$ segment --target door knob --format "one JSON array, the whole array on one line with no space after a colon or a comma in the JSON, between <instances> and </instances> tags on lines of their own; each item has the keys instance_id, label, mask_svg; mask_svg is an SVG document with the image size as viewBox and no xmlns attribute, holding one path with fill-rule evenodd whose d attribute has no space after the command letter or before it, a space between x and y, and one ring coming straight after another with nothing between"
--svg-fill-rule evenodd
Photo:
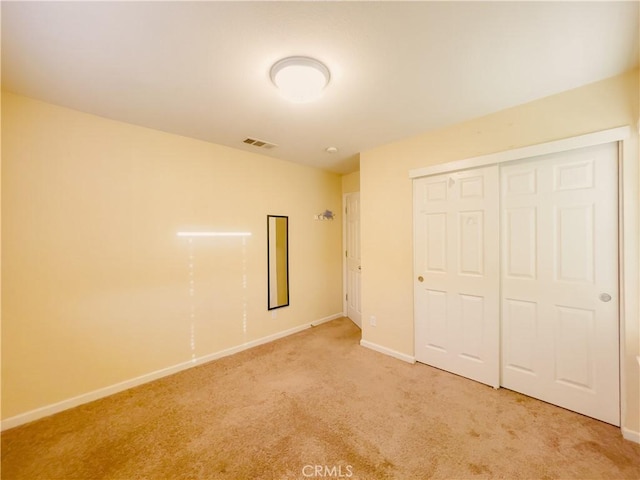
<instances>
[{"instance_id":1,"label":"door knob","mask_svg":"<svg viewBox=\"0 0 640 480\"><path fill-rule=\"evenodd\" d=\"M359 270L361 270L361 266L359 264L358 269Z\"/></svg>"},{"instance_id":2,"label":"door knob","mask_svg":"<svg viewBox=\"0 0 640 480\"><path fill-rule=\"evenodd\" d=\"M418 276L418 280L419 282L423 282L424 280L425 279L421 276Z\"/></svg>"},{"instance_id":3,"label":"door knob","mask_svg":"<svg viewBox=\"0 0 640 480\"><path fill-rule=\"evenodd\" d=\"M608 302L611 300L612 296L606 293L602 293L599 295L599 299L603 302Z\"/></svg>"}]
</instances>

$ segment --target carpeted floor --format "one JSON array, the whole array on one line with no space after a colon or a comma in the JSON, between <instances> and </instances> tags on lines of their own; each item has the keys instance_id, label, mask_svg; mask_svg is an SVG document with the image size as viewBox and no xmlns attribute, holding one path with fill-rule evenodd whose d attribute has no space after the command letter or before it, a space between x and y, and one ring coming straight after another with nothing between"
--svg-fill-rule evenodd
<instances>
[{"instance_id":1,"label":"carpeted floor","mask_svg":"<svg viewBox=\"0 0 640 480\"><path fill-rule=\"evenodd\" d=\"M360 331L347 319L340 319L300 333L2 433L2 480L140 479L275 479L336 478L371 479L484 478L533 479L640 479L640 446L623 439L618 428L503 389L497 390L421 364L411 365L358 346Z\"/></svg>"}]
</instances>

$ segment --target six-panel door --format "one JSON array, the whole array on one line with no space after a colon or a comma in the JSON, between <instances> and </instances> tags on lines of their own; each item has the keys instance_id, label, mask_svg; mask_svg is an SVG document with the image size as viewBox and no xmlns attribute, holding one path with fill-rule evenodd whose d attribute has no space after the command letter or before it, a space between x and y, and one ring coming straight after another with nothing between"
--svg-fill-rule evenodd
<instances>
[{"instance_id":1,"label":"six-panel door","mask_svg":"<svg viewBox=\"0 0 640 480\"><path fill-rule=\"evenodd\" d=\"M415 239L414 297L415 301L415 356L418 361L497 387L499 383L499 345L498 178L498 168L492 167L422 178L414 181Z\"/></svg>"},{"instance_id":2,"label":"six-panel door","mask_svg":"<svg viewBox=\"0 0 640 480\"><path fill-rule=\"evenodd\" d=\"M360 242L360 197L359 193L350 193L345 197L346 219L345 225L346 229L345 235L346 241L346 290L347 316L361 328L361 265Z\"/></svg>"},{"instance_id":3,"label":"six-panel door","mask_svg":"<svg viewBox=\"0 0 640 480\"><path fill-rule=\"evenodd\" d=\"M502 238L502 386L619 426L618 258L617 249L617 145L612 143L552 155L507 165L501 169Z\"/></svg>"}]
</instances>

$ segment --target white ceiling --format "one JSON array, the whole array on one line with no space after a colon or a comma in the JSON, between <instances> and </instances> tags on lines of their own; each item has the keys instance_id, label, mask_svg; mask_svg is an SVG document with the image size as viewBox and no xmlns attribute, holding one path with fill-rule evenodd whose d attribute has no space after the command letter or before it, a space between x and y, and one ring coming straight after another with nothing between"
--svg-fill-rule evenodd
<instances>
[{"instance_id":1,"label":"white ceiling","mask_svg":"<svg viewBox=\"0 0 640 480\"><path fill-rule=\"evenodd\" d=\"M547 96L622 73L638 65L638 2L327 2L2 2L2 84L10 91L102 116L343 173L358 170L358 153L386 143ZM293 55L312 56L327 64L333 77L320 102L294 105L281 98L269 78L269 69L278 59ZM278 148L264 151L242 143L247 136L278 144ZM338 154L325 153L328 146L338 147Z\"/></svg>"}]
</instances>

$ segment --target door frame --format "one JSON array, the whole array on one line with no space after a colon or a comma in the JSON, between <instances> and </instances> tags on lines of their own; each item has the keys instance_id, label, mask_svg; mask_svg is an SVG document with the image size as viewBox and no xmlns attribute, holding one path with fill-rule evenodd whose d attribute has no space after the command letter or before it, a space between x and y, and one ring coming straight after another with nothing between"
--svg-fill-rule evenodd
<instances>
[{"instance_id":1,"label":"door frame","mask_svg":"<svg viewBox=\"0 0 640 480\"><path fill-rule=\"evenodd\" d=\"M638 160L624 150L634 148L630 145L635 140L637 149L637 136L631 138L631 127L627 125L568 138L445 163L409 170L410 179L497 164L608 143L618 142L618 248L619 266L618 271L619 293L619 329L620 417L621 431L624 438L640 444L640 432L625 427L628 409L626 400L627 388L626 382L628 365L626 358L626 322L638 324L639 314L638 292L640 285L638 281L638 247L640 240L638 232L638 197L639 193Z\"/></svg>"}]
</instances>

